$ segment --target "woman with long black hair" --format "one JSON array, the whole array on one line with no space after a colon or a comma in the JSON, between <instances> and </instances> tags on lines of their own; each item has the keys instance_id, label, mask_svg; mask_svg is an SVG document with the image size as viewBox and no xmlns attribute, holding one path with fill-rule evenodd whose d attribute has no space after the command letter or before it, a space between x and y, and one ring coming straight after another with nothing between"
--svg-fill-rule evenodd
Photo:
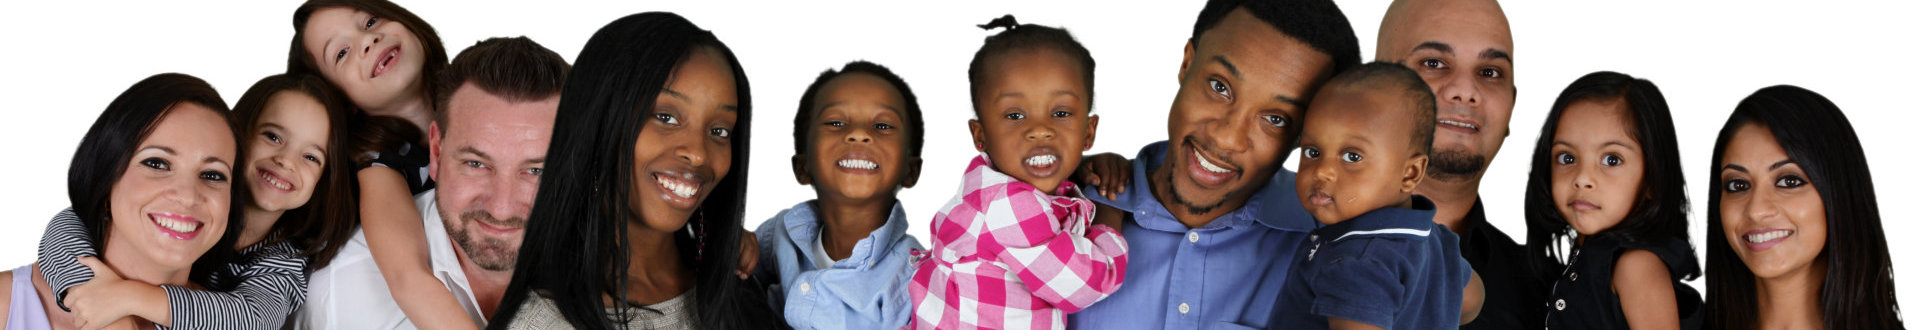
<instances>
[{"instance_id":1,"label":"woman with long black hair","mask_svg":"<svg viewBox=\"0 0 1920 330\"><path fill-rule=\"evenodd\" d=\"M1851 123L1835 104L1815 92L1792 86L1765 87L1741 101L1719 134L1712 156L1707 212L1707 329L1812 329L1904 329L1896 301L1891 260L1864 151Z\"/></svg>"},{"instance_id":2,"label":"woman with long black hair","mask_svg":"<svg viewBox=\"0 0 1920 330\"><path fill-rule=\"evenodd\" d=\"M490 328L691 328L732 329L776 326L762 294L743 284L733 271L740 255L751 110L747 78L733 52L713 35L674 13L650 12L623 17L597 31L582 49L563 92L541 182L514 275Z\"/></svg>"}]
</instances>

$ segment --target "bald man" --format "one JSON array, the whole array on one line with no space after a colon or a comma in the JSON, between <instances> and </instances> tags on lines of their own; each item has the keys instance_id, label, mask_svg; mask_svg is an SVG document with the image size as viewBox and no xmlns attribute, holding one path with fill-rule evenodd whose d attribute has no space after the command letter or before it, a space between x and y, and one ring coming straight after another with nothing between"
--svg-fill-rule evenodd
<instances>
[{"instance_id":1,"label":"bald man","mask_svg":"<svg viewBox=\"0 0 1920 330\"><path fill-rule=\"evenodd\" d=\"M1433 200L1438 208L1433 221L1446 226L1460 236L1460 253L1483 278L1486 291L1481 314L1461 329L1521 329L1542 326L1546 297L1543 267L1534 268L1522 246L1486 221L1478 191L1485 169L1510 133L1509 123L1515 99L1512 37L1504 12L1494 0L1398 0L1391 4L1380 27L1375 60L1397 62L1415 70L1433 90L1438 110L1428 177L1415 191Z\"/></svg>"}]
</instances>

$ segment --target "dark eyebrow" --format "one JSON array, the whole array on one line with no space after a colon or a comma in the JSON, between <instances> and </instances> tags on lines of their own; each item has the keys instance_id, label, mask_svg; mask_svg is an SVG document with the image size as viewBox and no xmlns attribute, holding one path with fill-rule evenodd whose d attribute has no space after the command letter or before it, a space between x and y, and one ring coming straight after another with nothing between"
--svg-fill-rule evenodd
<instances>
[{"instance_id":1,"label":"dark eyebrow","mask_svg":"<svg viewBox=\"0 0 1920 330\"><path fill-rule=\"evenodd\" d=\"M1748 171L1745 167L1738 165L1729 164L1723 167L1723 171L1727 170L1731 170L1738 171L1744 173L1748 173Z\"/></svg>"},{"instance_id":2,"label":"dark eyebrow","mask_svg":"<svg viewBox=\"0 0 1920 330\"><path fill-rule=\"evenodd\" d=\"M1506 60L1510 62L1512 61L1510 54L1502 50L1489 48L1480 53L1480 57L1487 60L1502 59Z\"/></svg>"},{"instance_id":3,"label":"dark eyebrow","mask_svg":"<svg viewBox=\"0 0 1920 330\"><path fill-rule=\"evenodd\" d=\"M1216 62L1224 66L1229 73L1237 80L1242 79L1241 73L1232 62L1221 55L1215 55L1210 58Z\"/></svg>"},{"instance_id":4,"label":"dark eyebrow","mask_svg":"<svg viewBox=\"0 0 1920 330\"><path fill-rule=\"evenodd\" d=\"M1278 101L1286 103L1291 104L1297 107L1303 108L1308 107L1306 103L1298 98L1285 95L1275 94L1274 98Z\"/></svg>"},{"instance_id":5,"label":"dark eyebrow","mask_svg":"<svg viewBox=\"0 0 1920 330\"><path fill-rule=\"evenodd\" d=\"M224 165L232 166L225 161L213 156L208 156L202 159L203 163L216 163Z\"/></svg>"},{"instance_id":6,"label":"dark eyebrow","mask_svg":"<svg viewBox=\"0 0 1920 330\"><path fill-rule=\"evenodd\" d=\"M679 92L673 90L669 88L663 87L661 93L669 95L671 97L690 102L690 98L683 94Z\"/></svg>"},{"instance_id":7,"label":"dark eyebrow","mask_svg":"<svg viewBox=\"0 0 1920 330\"><path fill-rule=\"evenodd\" d=\"M1771 165L1768 169L1777 169L1789 164L1794 164L1795 162L1790 159L1785 159L1787 160L1782 160Z\"/></svg>"},{"instance_id":8,"label":"dark eyebrow","mask_svg":"<svg viewBox=\"0 0 1920 330\"><path fill-rule=\"evenodd\" d=\"M1453 53L1453 48L1447 44L1435 41L1426 41L1414 47L1413 50L1428 49L1444 53L1451 54Z\"/></svg>"},{"instance_id":9,"label":"dark eyebrow","mask_svg":"<svg viewBox=\"0 0 1920 330\"><path fill-rule=\"evenodd\" d=\"M178 153L170 147L162 146L150 146L141 150L155 149L159 150L167 154L173 155Z\"/></svg>"}]
</instances>

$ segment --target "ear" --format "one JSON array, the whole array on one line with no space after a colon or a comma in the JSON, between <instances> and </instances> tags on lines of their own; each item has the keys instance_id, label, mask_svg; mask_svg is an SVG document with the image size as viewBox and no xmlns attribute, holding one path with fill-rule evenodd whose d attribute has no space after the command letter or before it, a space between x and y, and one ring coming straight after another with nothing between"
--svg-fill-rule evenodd
<instances>
[{"instance_id":1,"label":"ear","mask_svg":"<svg viewBox=\"0 0 1920 330\"><path fill-rule=\"evenodd\" d=\"M444 133L440 127L439 123L436 121L430 123L428 129L428 140L430 156L429 160L428 173L430 178L436 181L440 179L437 173L442 153L442 141Z\"/></svg>"},{"instance_id":2,"label":"ear","mask_svg":"<svg viewBox=\"0 0 1920 330\"><path fill-rule=\"evenodd\" d=\"M811 185L812 179L808 169L809 163L806 155L793 155L791 159L793 174L800 185Z\"/></svg>"},{"instance_id":3,"label":"ear","mask_svg":"<svg viewBox=\"0 0 1920 330\"><path fill-rule=\"evenodd\" d=\"M906 172L905 172L900 185L901 187L910 188L916 184L921 172L923 160L919 157L910 157L907 162Z\"/></svg>"},{"instance_id":4,"label":"ear","mask_svg":"<svg viewBox=\"0 0 1920 330\"><path fill-rule=\"evenodd\" d=\"M986 134L983 125L979 119L972 119L967 122L973 142L976 146L976 151L984 152L984 147L986 143Z\"/></svg>"},{"instance_id":5,"label":"ear","mask_svg":"<svg viewBox=\"0 0 1920 330\"><path fill-rule=\"evenodd\" d=\"M1183 49L1183 57L1180 63L1176 83L1182 81L1186 76L1190 65L1194 56L1196 46L1191 38L1186 43Z\"/></svg>"},{"instance_id":6,"label":"ear","mask_svg":"<svg viewBox=\"0 0 1920 330\"><path fill-rule=\"evenodd\" d=\"M1426 173L1429 160L1429 156L1425 154L1419 154L1411 157L1408 161L1402 181L1401 193L1412 193L1417 186L1423 181Z\"/></svg>"},{"instance_id":7,"label":"ear","mask_svg":"<svg viewBox=\"0 0 1920 330\"><path fill-rule=\"evenodd\" d=\"M1083 153L1090 150L1095 141L1097 128L1100 117L1097 115L1090 115L1087 126L1084 139L1085 143L1082 150Z\"/></svg>"}]
</instances>

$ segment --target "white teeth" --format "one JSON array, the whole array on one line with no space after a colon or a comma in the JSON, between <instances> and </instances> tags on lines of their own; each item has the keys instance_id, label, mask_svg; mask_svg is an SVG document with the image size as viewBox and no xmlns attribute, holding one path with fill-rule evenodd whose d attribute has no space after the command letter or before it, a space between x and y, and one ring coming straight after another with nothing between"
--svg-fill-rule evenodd
<instances>
[{"instance_id":1,"label":"white teeth","mask_svg":"<svg viewBox=\"0 0 1920 330\"><path fill-rule=\"evenodd\" d=\"M290 190L291 188L289 184L280 181L269 175L265 173L262 173L261 176L264 180L272 186L279 189L284 190Z\"/></svg>"},{"instance_id":2,"label":"white teeth","mask_svg":"<svg viewBox=\"0 0 1920 330\"><path fill-rule=\"evenodd\" d=\"M1209 161L1196 150L1193 155L1204 170L1214 173L1222 173L1222 174L1231 172L1230 170L1216 165Z\"/></svg>"},{"instance_id":3,"label":"white teeth","mask_svg":"<svg viewBox=\"0 0 1920 330\"><path fill-rule=\"evenodd\" d=\"M698 192L698 187L693 185L683 183L679 181L663 177L655 176L661 187L668 190L671 193L682 198L690 198Z\"/></svg>"},{"instance_id":4,"label":"white teeth","mask_svg":"<svg viewBox=\"0 0 1920 330\"><path fill-rule=\"evenodd\" d=\"M1462 122L1449 120L1439 120L1438 123L1440 124L1458 126L1476 130L1479 128L1475 125Z\"/></svg>"},{"instance_id":5,"label":"white teeth","mask_svg":"<svg viewBox=\"0 0 1920 330\"><path fill-rule=\"evenodd\" d=\"M1025 164L1029 166L1041 166L1052 165L1057 161L1058 157L1053 155L1039 155L1030 157L1025 160Z\"/></svg>"},{"instance_id":6,"label":"white teeth","mask_svg":"<svg viewBox=\"0 0 1920 330\"><path fill-rule=\"evenodd\" d=\"M1761 243L1776 240L1791 235L1793 231L1771 231L1765 233L1749 235L1745 235L1745 239L1750 243Z\"/></svg>"},{"instance_id":7,"label":"white teeth","mask_svg":"<svg viewBox=\"0 0 1920 330\"><path fill-rule=\"evenodd\" d=\"M165 228L176 232L189 233L197 230L199 226L198 224L182 221L175 220L163 217L153 217L154 220L160 225Z\"/></svg>"},{"instance_id":8,"label":"white teeth","mask_svg":"<svg viewBox=\"0 0 1920 330\"><path fill-rule=\"evenodd\" d=\"M855 169L872 170L877 169L877 164L869 160L849 159L844 159L837 162L838 167Z\"/></svg>"}]
</instances>

